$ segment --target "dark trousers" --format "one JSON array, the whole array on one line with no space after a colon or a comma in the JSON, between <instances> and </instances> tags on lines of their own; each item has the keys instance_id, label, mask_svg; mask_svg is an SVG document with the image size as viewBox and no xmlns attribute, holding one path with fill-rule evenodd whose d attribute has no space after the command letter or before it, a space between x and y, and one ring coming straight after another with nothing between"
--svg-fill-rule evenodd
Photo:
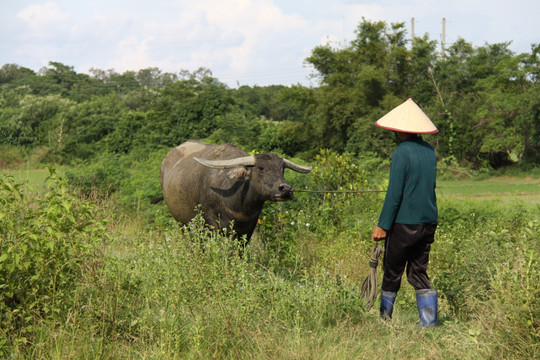
<instances>
[{"instance_id":1,"label":"dark trousers","mask_svg":"<svg viewBox=\"0 0 540 360\"><path fill-rule=\"evenodd\" d=\"M407 274L407 280L416 290L427 289L431 288L431 283L427 274L427 270L429 259L429 253L434 239L434 235L437 227L437 223L430 224L420 224L416 225L394 224L385 241L384 264L384 271L382 283L382 290L392 292L396 292L400 289L402 275L406 266Z\"/></svg>"}]
</instances>

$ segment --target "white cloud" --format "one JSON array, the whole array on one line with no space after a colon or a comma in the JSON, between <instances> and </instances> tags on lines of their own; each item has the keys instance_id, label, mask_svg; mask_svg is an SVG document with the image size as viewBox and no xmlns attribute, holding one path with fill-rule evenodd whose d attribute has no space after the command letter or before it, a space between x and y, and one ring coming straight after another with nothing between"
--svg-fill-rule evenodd
<instances>
[{"instance_id":1,"label":"white cloud","mask_svg":"<svg viewBox=\"0 0 540 360\"><path fill-rule=\"evenodd\" d=\"M197 2L176 1L170 2L176 11L160 21L154 18L132 17L133 27L139 30L132 32L127 36L116 40L117 44L114 53L114 58L109 61L107 67L112 67L119 71L132 70L155 65L166 71L178 71L182 69L194 70L200 67L207 67L214 71L241 74L268 66L288 66L279 62L291 57L283 55L295 51L301 53L303 46L295 41L291 34L299 35L308 33L311 29L309 21L298 15L285 15L271 0L239 0L231 1L201 0ZM103 15L95 17L103 22ZM108 19L109 25L112 19Z\"/></svg>"},{"instance_id":2,"label":"white cloud","mask_svg":"<svg viewBox=\"0 0 540 360\"><path fill-rule=\"evenodd\" d=\"M16 18L23 21L30 37L43 38L51 36L54 31L65 29L66 28L71 16L69 12L61 10L57 3L53 2L48 2L44 4L35 4L29 5L16 14Z\"/></svg>"},{"instance_id":3,"label":"white cloud","mask_svg":"<svg viewBox=\"0 0 540 360\"><path fill-rule=\"evenodd\" d=\"M530 43L539 42L536 17L538 2L528 0L509 5L506 0L493 0L489 8L483 9L479 2L460 0L456 2L442 3L431 0L388 0L383 2L372 0L113 0L74 1L70 0L0 0L0 64L15 63L37 69L50 61L58 61L84 72L90 67L115 70L119 72L155 66L166 72L193 71L200 67L208 67L218 79L226 78L229 84L235 84L237 78L242 84L293 83L304 81L306 72L302 66L303 61L317 45L330 41L332 46L339 46L356 38L354 32L364 17L371 21L404 22L409 32L411 17L415 17L415 34L420 37L427 32L431 39L440 40L442 17L447 18L446 39L450 43L460 36L477 45L512 40L523 51L528 51Z\"/></svg>"},{"instance_id":4,"label":"white cloud","mask_svg":"<svg viewBox=\"0 0 540 360\"><path fill-rule=\"evenodd\" d=\"M141 69L149 66L152 61L149 49L149 44L152 40L152 38L148 38L140 41L135 37L129 37L121 40L117 47L117 58L111 62L111 67L117 69L125 70L130 69Z\"/></svg>"},{"instance_id":5,"label":"white cloud","mask_svg":"<svg viewBox=\"0 0 540 360\"><path fill-rule=\"evenodd\" d=\"M184 2L177 2L182 8L182 14L197 14L197 17L205 19L203 27L198 28L199 37L205 33L213 34L212 46L220 51L216 55L228 61L228 71L242 72L253 66L258 67L274 60L269 55L276 50L271 48L268 44L282 44L289 37L291 32L299 33L308 29L309 22L298 15L285 15L271 0L237 0L231 1L201 0L196 2L189 2L189 6Z\"/></svg>"}]
</instances>

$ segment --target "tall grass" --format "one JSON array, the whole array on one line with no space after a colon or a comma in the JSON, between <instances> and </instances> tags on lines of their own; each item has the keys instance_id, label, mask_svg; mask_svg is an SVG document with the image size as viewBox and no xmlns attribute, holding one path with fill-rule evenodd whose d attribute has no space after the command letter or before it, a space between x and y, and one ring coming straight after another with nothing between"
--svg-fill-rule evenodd
<instances>
[{"instance_id":1,"label":"tall grass","mask_svg":"<svg viewBox=\"0 0 540 360\"><path fill-rule=\"evenodd\" d=\"M47 197L33 196L28 187L4 176L0 193L1 251L0 258L2 321L0 352L6 358L97 359L204 359L208 358L307 359L530 359L539 357L540 296L540 229L538 208L516 204L476 201L466 202L445 197L439 204L441 217L428 271L440 295L439 327L427 330L419 328L414 292L405 281L398 295L393 320L386 322L379 320L376 307L367 312L359 295L359 285L368 272L368 259L372 244L369 235L380 210L382 195L339 195L325 196L299 195L293 202L268 205L252 242L242 250L230 237L207 230L200 216L183 228L172 221L164 206L127 208L112 197L101 198L98 205L69 193L57 177L50 179ZM29 281L30 289L54 290L59 307L51 313L36 305L50 303L50 291L31 292L45 297L16 302L6 294L6 287L19 282L21 277ZM42 249L33 245L33 251L48 251L51 240L58 260L52 267L26 266L27 259L10 256L30 244L44 244ZM51 268L65 282L50 288ZM38 219L42 224L29 234L23 230ZM79 243L89 244L75 253L71 249ZM8 264L20 270L18 274L8 271ZM60 263L68 256L68 267ZM67 205L76 210L61 211Z\"/></svg>"}]
</instances>

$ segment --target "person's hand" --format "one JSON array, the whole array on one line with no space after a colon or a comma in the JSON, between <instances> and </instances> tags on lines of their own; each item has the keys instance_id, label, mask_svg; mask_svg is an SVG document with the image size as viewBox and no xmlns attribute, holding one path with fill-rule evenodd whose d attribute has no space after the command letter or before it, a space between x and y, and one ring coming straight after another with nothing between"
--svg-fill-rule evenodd
<instances>
[{"instance_id":1,"label":"person's hand","mask_svg":"<svg viewBox=\"0 0 540 360\"><path fill-rule=\"evenodd\" d=\"M387 235L387 231L377 226L374 230L371 236L371 238L375 241L380 241L385 239Z\"/></svg>"}]
</instances>

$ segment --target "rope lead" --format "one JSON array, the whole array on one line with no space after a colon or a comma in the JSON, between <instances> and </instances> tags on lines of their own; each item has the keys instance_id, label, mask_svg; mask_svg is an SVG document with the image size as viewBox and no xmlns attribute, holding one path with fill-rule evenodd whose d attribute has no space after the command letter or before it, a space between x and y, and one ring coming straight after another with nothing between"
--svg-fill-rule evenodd
<instances>
[{"instance_id":1,"label":"rope lead","mask_svg":"<svg viewBox=\"0 0 540 360\"><path fill-rule=\"evenodd\" d=\"M382 248L377 242L372 250L371 259L370 257L369 264L370 268L368 276L365 279L361 287L361 296L363 295L364 299L366 303L366 310L369 311L373 305L377 296L377 292L378 290L377 285L376 270L378 263L378 259L382 252Z\"/></svg>"},{"instance_id":2,"label":"rope lead","mask_svg":"<svg viewBox=\"0 0 540 360\"><path fill-rule=\"evenodd\" d=\"M359 194L364 193L375 193L386 192L386 190L310 190L296 189L291 190L294 192L320 193L355 193Z\"/></svg>"}]
</instances>

